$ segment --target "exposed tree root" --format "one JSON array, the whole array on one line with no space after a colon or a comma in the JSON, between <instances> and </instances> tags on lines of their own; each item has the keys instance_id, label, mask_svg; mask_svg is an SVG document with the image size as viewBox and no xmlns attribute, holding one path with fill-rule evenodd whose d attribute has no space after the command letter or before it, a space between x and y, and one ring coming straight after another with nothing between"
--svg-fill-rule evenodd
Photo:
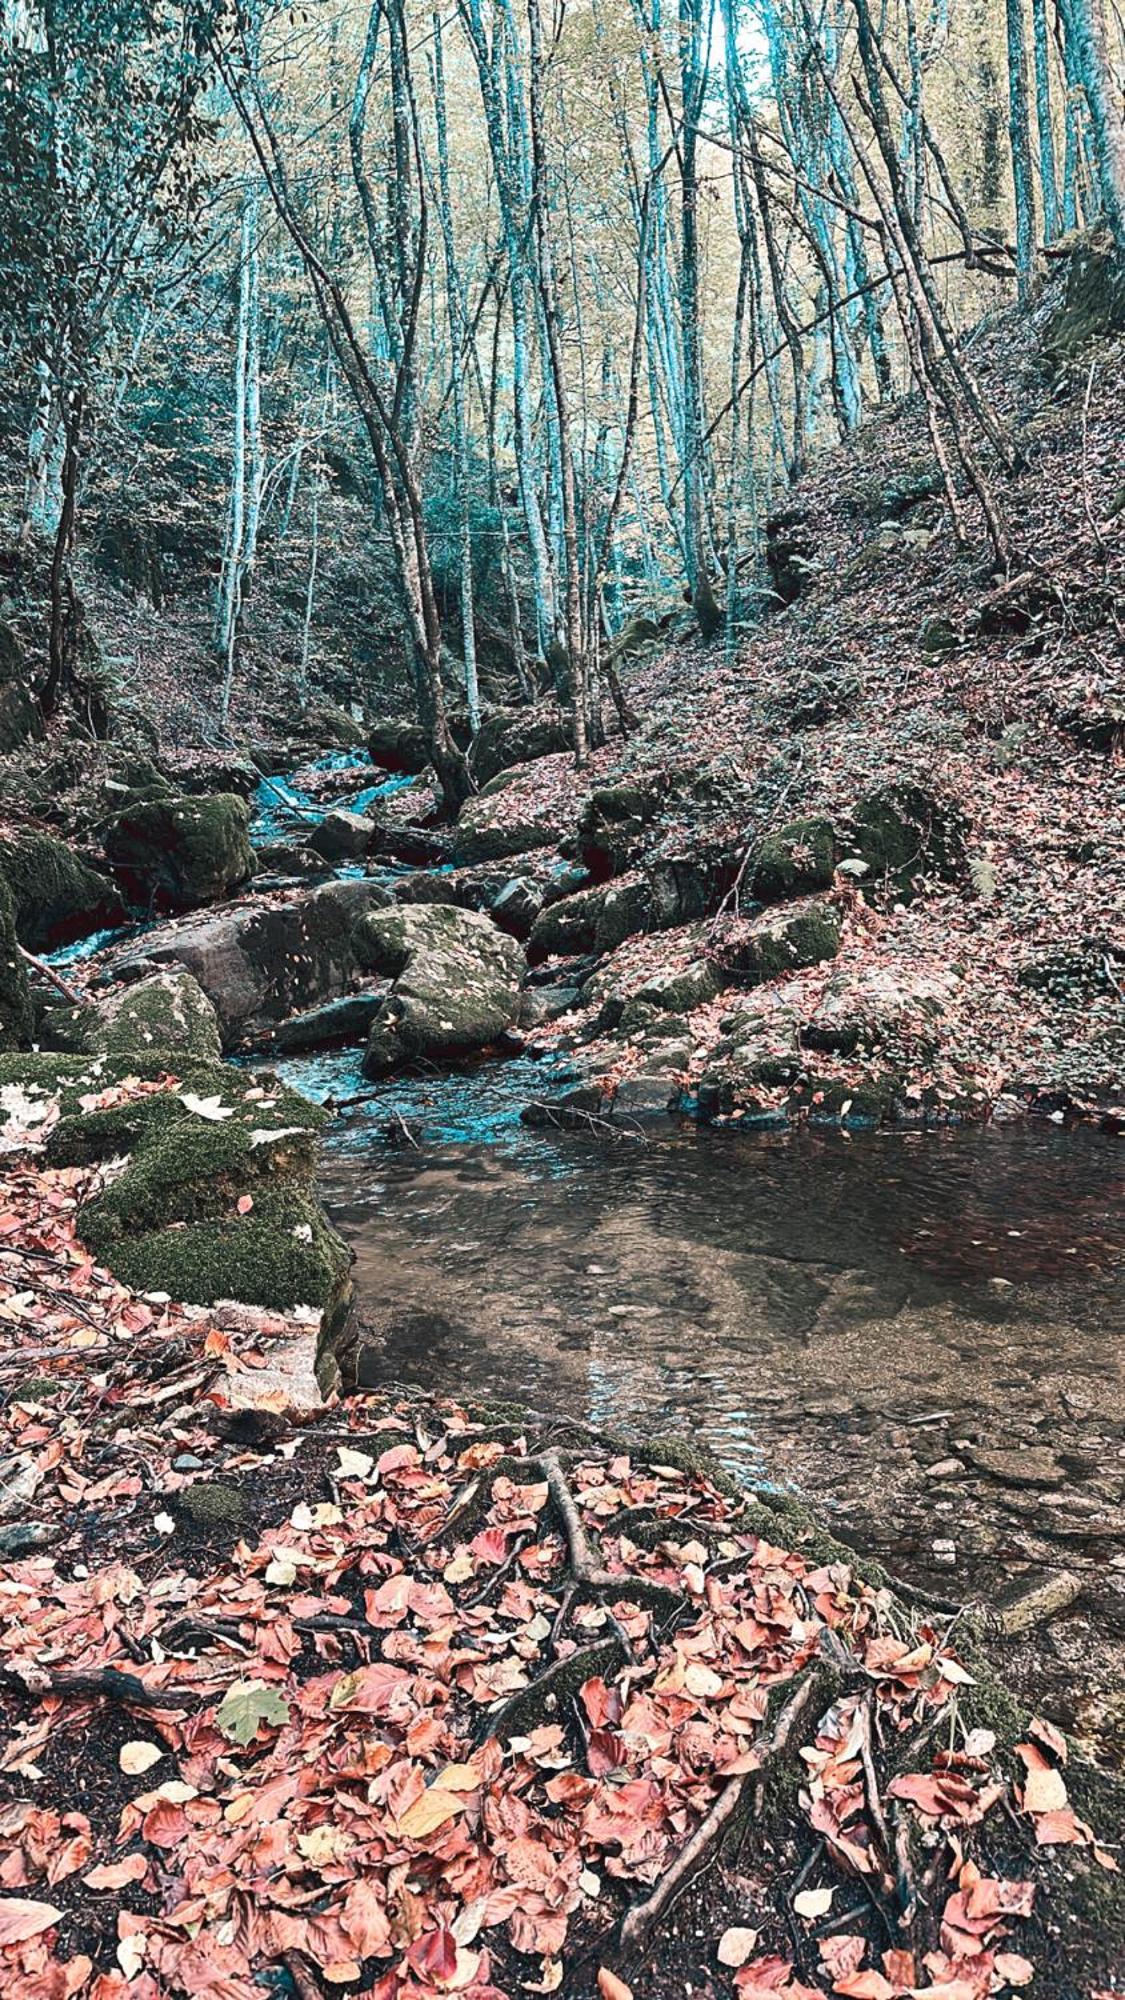
<instances>
[{"instance_id":1,"label":"exposed tree root","mask_svg":"<svg viewBox=\"0 0 1125 2000\"><path fill-rule=\"evenodd\" d=\"M748 1779L742 1775L729 1780L688 1842L646 1900L630 1908L621 1924L620 1941L623 1949L632 1951L642 1946L673 1898L682 1890L712 1849L741 1805ZM807 1671L780 1712L775 1725L758 1739L754 1747L762 1761L754 1783L760 1788L762 1768L786 1748L794 1730L818 1692L818 1678L814 1670Z\"/></svg>"},{"instance_id":2,"label":"exposed tree root","mask_svg":"<svg viewBox=\"0 0 1125 2000\"><path fill-rule=\"evenodd\" d=\"M48 1669L37 1670L33 1681L14 1671L0 1669L0 1686L38 1699L46 1695L73 1697L101 1697L127 1706L154 1709L180 1709L197 1706L202 1699L201 1695L175 1689L151 1690L136 1676L113 1667L93 1671L64 1671Z\"/></svg>"}]
</instances>

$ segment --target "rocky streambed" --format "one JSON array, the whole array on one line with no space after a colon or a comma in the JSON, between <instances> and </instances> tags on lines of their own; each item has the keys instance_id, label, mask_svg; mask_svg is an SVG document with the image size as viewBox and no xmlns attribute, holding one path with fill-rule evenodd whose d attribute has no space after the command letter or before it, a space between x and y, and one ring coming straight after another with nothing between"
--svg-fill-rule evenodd
<instances>
[{"instance_id":1,"label":"rocky streambed","mask_svg":"<svg viewBox=\"0 0 1125 2000\"><path fill-rule=\"evenodd\" d=\"M335 752L294 775L262 780L245 813L259 872L234 900L101 932L55 953L56 969L82 984L83 1006L38 1003L49 1055L5 1058L4 1088L21 1078L63 1114L47 1143L56 1163L131 1162L88 1206L87 1240L130 1284L204 1302L228 1291L270 1310L317 1307L324 1383L337 1365L367 1386L409 1379L439 1393L505 1395L617 1427L700 1431L745 1477L795 1487L929 1602L988 1601L1011 1672L1104 1756L1125 1740L1119 1657L1125 1618L1125 1412L1119 1356L1125 1301L1125 1241L1120 1142L1110 1131L1038 1126L875 1129L881 1108L854 1086L826 1096L754 1054L761 1103L751 1112L692 1068L692 1010L737 1010L793 975L773 965L728 988L692 933L639 931L615 949L601 929L661 876L576 888L572 864L544 847L465 860L427 810L426 783ZM755 886L783 899L733 936L745 964L840 919L811 877L830 866L820 828L758 853ZM612 1078L591 1070L615 1028L637 1038ZM486 801L470 816L472 844L497 812ZM121 1087L135 1073L154 1079L139 1105ZM664 1114L674 1096L697 1116L677 1125ZM526 839L499 821L484 846ZM599 806L605 838L620 801Z\"/></svg>"}]
</instances>

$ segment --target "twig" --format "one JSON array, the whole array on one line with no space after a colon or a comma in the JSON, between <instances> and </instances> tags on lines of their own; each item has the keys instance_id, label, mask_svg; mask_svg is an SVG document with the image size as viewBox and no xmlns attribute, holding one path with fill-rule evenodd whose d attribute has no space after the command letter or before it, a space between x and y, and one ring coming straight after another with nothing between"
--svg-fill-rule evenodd
<instances>
[{"instance_id":1,"label":"twig","mask_svg":"<svg viewBox=\"0 0 1125 2000\"><path fill-rule=\"evenodd\" d=\"M1089 417L1096 366L1096 360L1091 362L1088 373L1082 412L1082 452L1081 463L1083 504L1086 520L1094 539L1095 547L1099 560L1104 561L1106 553L1105 542L1093 510L1090 488L1089 467Z\"/></svg>"},{"instance_id":2,"label":"twig","mask_svg":"<svg viewBox=\"0 0 1125 2000\"><path fill-rule=\"evenodd\" d=\"M84 996L64 979L60 973L43 959L31 953L24 947L19 944L18 951L21 958L54 985L73 1004L81 1006L85 1004Z\"/></svg>"},{"instance_id":3,"label":"twig","mask_svg":"<svg viewBox=\"0 0 1125 2000\"><path fill-rule=\"evenodd\" d=\"M295 1950L286 1950L281 1955L281 1962L289 1976L299 2000L322 2000L321 1988L303 1955Z\"/></svg>"},{"instance_id":4,"label":"twig","mask_svg":"<svg viewBox=\"0 0 1125 2000\"><path fill-rule=\"evenodd\" d=\"M621 1927L621 1947L633 1950L642 1945L672 1898L705 1857L739 1807L747 1781L743 1775L728 1780L694 1834L644 1902L634 1905L626 1914ZM780 1714L773 1729L758 1739L754 1746L761 1759L757 1781L760 1785L761 1767L785 1749L795 1727L814 1696L817 1680L811 1673L803 1678Z\"/></svg>"},{"instance_id":5,"label":"twig","mask_svg":"<svg viewBox=\"0 0 1125 2000\"><path fill-rule=\"evenodd\" d=\"M51 1695L101 1697L129 1706L157 1709L194 1706L200 1698L174 1689L152 1691L136 1676L112 1667L91 1671L61 1671L34 1668L30 1680L15 1670L0 1669L0 1685L38 1700Z\"/></svg>"}]
</instances>

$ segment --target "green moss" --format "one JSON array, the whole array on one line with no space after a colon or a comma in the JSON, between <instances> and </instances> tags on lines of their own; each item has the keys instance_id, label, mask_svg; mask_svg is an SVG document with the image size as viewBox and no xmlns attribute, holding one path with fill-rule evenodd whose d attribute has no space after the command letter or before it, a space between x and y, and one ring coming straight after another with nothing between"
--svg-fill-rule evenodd
<instances>
[{"instance_id":1,"label":"green moss","mask_svg":"<svg viewBox=\"0 0 1125 2000\"><path fill-rule=\"evenodd\" d=\"M205 1532L214 1528L239 1526L247 1519L249 1511L246 1495L239 1489L219 1482L198 1481L172 1497L172 1507L196 1530Z\"/></svg>"},{"instance_id":2,"label":"green moss","mask_svg":"<svg viewBox=\"0 0 1125 2000\"><path fill-rule=\"evenodd\" d=\"M162 1291L181 1302L208 1305L223 1297L277 1311L304 1304L335 1316L349 1287L350 1251L331 1228L310 1193L296 1186L267 1189L256 1195L251 1213L123 1236L110 1234L103 1259L122 1282L141 1292ZM90 1228L88 1209L80 1215L80 1233L100 1258L99 1225Z\"/></svg>"},{"instance_id":3,"label":"green moss","mask_svg":"<svg viewBox=\"0 0 1125 2000\"><path fill-rule=\"evenodd\" d=\"M0 876L0 1050L18 1048L31 1040L33 1024L32 1008L25 966L19 954L11 893Z\"/></svg>"},{"instance_id":4,"label":"green moss","mask_svg":"<svg viewBox=\"0 0 1125 2000\"><path fill-rule=\"evenodd\" d=\"M166 970L106 998L86 1025L89 1046L111 1055L152 1054L173 1064L187 1060L219 1061L222 1043L216 1010L192 974L182 970Z\"/></svg>"},{"instance_id":5,"label":"green moss","mask_svg":"<svg viewBox=\"0 0 1125 2000\"><path fill-rule=\"evenodd\" d=\"M954 881L965 871L965 818L956 807L935 797L920 785L907 781L882 787L862 800L856 812L854 848L866 863L873 883L884 883L900 897L912 893L924 876Z\"/></svg>"},{"instance_id":6,"label":"green moss","mask_svg":"<svg viewBox=\"0 0 1125 2000\"><path fill-rule=\"evenodd\" d=\"M17 934L27 948L38 951L120 921L124 911L121 898L113 883L54 836L31 831L0 841L0 872L10 889Z\"/></svg>"},{"instance_id":7,"label":"green moss","mask_svg":"<svg viewBox=\"0 0 1125 2000\"><path fill-rule=\"evenodd\" d=\"M230 793L201 797L156 798L125 809L112 822L105 836L106 852L136 895L161 901L174 908L193 908L223 896L249 879L254 870L254 858L248 835L249 807L245 800Z\"/></svg>"},{"instance_id":8,"label":"green moss","mask_svg":"<svg viewBox=\"0 0 1125 2000\"><path fill-rule=\"evenodd\" d=\"M728 960L731 969L742 973L751 984L758 984L836 956L839 949L841 923L837 912L829 903L817 903L793 912L758 921L747 935L734 946Z\"/></svg>"},{"instance_id":9,"label":"green moss","mask_svg":"<svg viewBox=\"0 0 1125 2000\"><path fill-rule=\"evenodd\" d=\"M752 894L762 902L778 901L831 887L835 871L836 841L833 825L824 818L807 818L792 823L767 836L761 845L752 885Z\"/></svg>"}]
</instances>

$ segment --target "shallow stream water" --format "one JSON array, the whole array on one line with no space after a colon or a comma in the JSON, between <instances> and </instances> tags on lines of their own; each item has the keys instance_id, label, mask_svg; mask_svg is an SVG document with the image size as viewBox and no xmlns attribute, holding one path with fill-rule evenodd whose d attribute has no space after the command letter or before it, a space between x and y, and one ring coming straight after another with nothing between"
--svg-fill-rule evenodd
<instances>
[{"instance_id":1,"label":"shallow stream water","mask_svg":"<svg viewBox=\"0 0 1125 2000\"><path fill-rule=\"evenodd\" d=\"M322 1170L322 1196L353 1249L364 1336L360 1379L369 1385L404 1379L453 1395L507 1398L649 1436L667 1429L702 1436L744 1476L801 1491L840 1534L917 1588L953 1601L996 1596L1065 1569L1080 1575L1086 1592L1074 1616L1025 1643L1031 1683L1046 1669L1074 1726L1125 1738L1120 1666L1125 1614L1125 1140L1090 1131L1037 1127L929 1132L743 1134L671 1123L622 1141L522 1126L519 1107L550 1092L551 1075L527 1058L389 1082L372 1095L351 1049L284 1062L283 1074L311 1095L345 1103L331 1131Z\"/></svg>"}]
</instances>

